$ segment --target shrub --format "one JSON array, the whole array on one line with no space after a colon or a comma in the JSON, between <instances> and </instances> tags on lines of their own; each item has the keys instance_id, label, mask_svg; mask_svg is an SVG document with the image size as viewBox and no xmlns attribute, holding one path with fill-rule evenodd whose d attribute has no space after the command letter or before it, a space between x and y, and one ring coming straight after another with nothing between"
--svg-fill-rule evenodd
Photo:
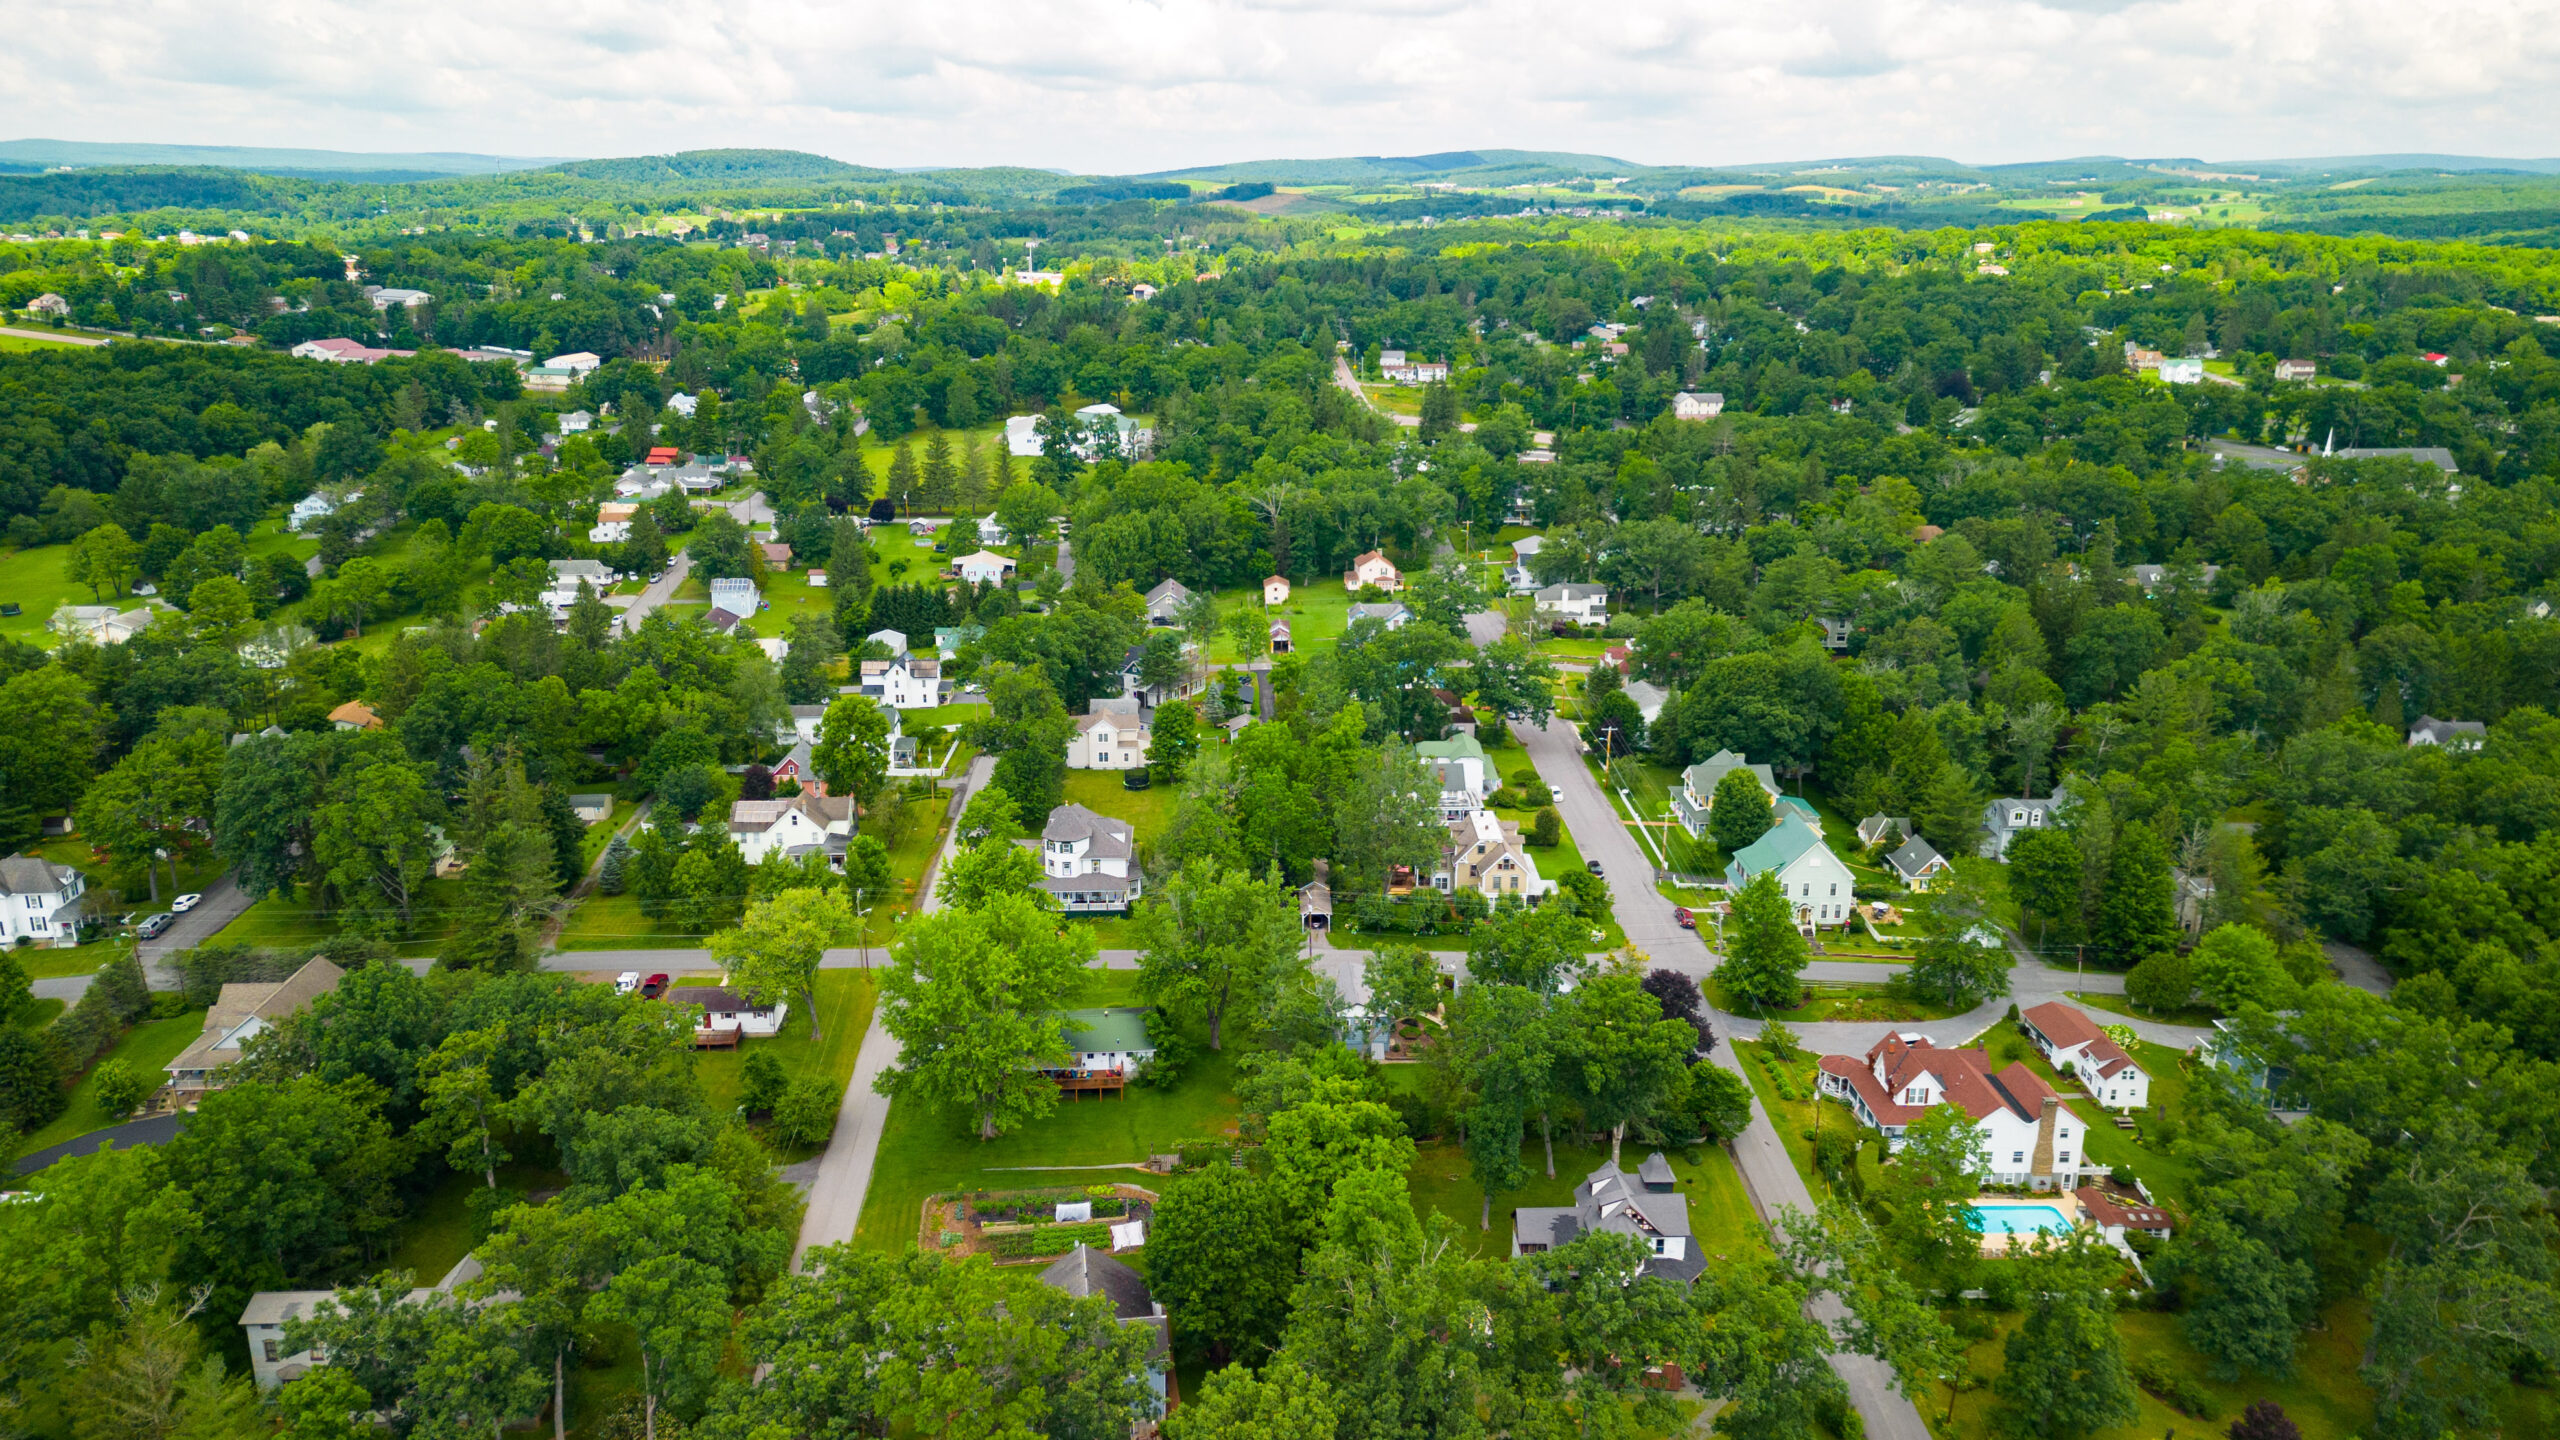
<instances>
[{"instance_id":1,"label":"shrub","mask_svg":"<svg viewBox=\"0 0 2560 1440\"><path fill-rule=\"evenodd\" d=\"M2171 952L2154 955L2137 965L2125 977L2125 995L2133 1004L2156 1014L2185 1008L2193 994L2193 981L2187 958Z\"/></svg>"},{"instance_id":2,"label":"shrub","mask_svg":"<svg viewBox=\"0 0 2560 1440\"><path fill-rule=\"evenodd\" d=\"M1562 836L1562 825L1558 811L1550 804L1540 809L1533 821L1529 842L1533 846L1552 848L1559 844Z\"/></svg>"},{"instance_id":3,"label":"shrub","mask_svg":"<svg viewBox=\"0 0 2560 1440\"><path fill-rule=\"evenodd\" d=\"M808 1076L792 1083L774 1108L773 1132L786 1143L802 1146L812 1146L824 1143L832 1133L842 1097L842 1090L826 1076Z\"/></svg>"},{"instance_id":4,"label":"shrub","mask_svg":"<svg viewBox=\"0 0 2560 1440\"><path fill-rule=\"evenodd\" d=\"M744 1064L744 1087L741 1107L749 1114L772 1112L782 1099L789 1085L789 1077L780 1060L765 1048L750 1049Z\"/></svg>"},{"instance_id":5,"label":"shrub","mask_svg":"<svg viewBox=\"0 0 2560 1440\"><path fill-rule=\"evenodd\" d=\"M2232 1423L2227 1433L2231 1440L2301 1440L2301 1432L2277 1403L2269 1400L2259 1400L2248 1406L2241 1418Z\"/></svg>"},{"instance_id":6,"label":"shrub","mask_svg":"<svg viewBox=\"0 0 2560 1440\"><path fill-rule=\"evenodd\" d=\"M155 1087L151 1080L122 1059L109 1059L98 1065L92 1073L93 1092L100 1108L106 1114L120 1118L127 1116L147 1098Z\"/></svg>"},{"instance_id":7,"label":"shrub","mask_svg":"<svg viewBox=\"0 0 2560 1440\"><path fill-rule=\"evenodd\" d=\"M1197 1059L1197 1047L1161 1009L1147 1011L1144 1018L1146 1035L1155 1052L1154 1058L1138 1069L1131 1083L1145 1088L1169 1088L1177 1085Z\"/></svg>"},{"instance_id":8,"label":"shrub","mask_svg":"<svg viewBox=\"0 0 2560 1440\"><path fill-rule=\"evenodd\" d=\"M2134 1366L2134 1377L2138 1385L2174 1410L2191 1418L2210 1422L2218 1416L2218 1410L2209 1394L2193 1379L2175 1370L2160 1356L2148 1356Z\"/></svg>"}]
</instances>

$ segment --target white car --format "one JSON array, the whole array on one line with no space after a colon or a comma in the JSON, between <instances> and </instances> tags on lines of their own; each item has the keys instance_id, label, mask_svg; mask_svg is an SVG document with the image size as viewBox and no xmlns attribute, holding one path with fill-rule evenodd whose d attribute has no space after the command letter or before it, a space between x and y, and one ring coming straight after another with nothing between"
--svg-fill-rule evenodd
<instances>
[{"instance_id":1,"label":"white car","mask_svg":"<svg viewBox=\"0 0 2560 1440\"><path fill-rule=\"evenodd\" d=\"M184 913L193 909L200 903L203 897L200 893L190 893L177 896L171 903L171 913Z\"/></svg>"},{"instance_id":2,"label":"white car","mask_svg":"<svg viewBox=\"0 0 2560 1440\"><path fill-rule=\"evenodd\" d=\"M638 971L627 971L619 973L613 985L616 995L625 995L633 992L639 987L641 977Z\"/></svg>"}]
</instances>

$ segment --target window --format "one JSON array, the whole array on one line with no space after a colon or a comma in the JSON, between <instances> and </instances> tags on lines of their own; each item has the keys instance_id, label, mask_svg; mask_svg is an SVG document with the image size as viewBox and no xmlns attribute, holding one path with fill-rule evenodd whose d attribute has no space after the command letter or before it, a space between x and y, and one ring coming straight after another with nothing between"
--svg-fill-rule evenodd
<instances>
[{"instance_id":1,"label":"window","mask_svg":"<svg viewBox=\"0 0 2560 1440\"><path fill-rule=\"evenodd\" d=\"M2025 1152L2021 1151L2013 1151L2012 1160L2013 1164L2023 1163L2025 1159Z\"/></svg>"},{"instance_id":2,"label":"window","mask_svg":"<svg viewBox=\"0 0 2560 1440\"><path fill-rule=\"evenodd\" d=\"M1829 893L1830 897L1836 898L1838 885L1834 882L1830 884Z\"/></svg>"},{"instance_id":3,"label":"window","mask_svg":"<svg viewBox=\"0 0 2560 1440\"><path fill-rule=\"evenodd\" d=\"M2057 1155L2057 1167L2068 1167L2071 1163L2071 1156L2068 1152Z\"/></svg>"},{"instance_id":4,"label":"window","mask_svg":"<svg viewBox=\"0 0 2560 1440\"><path fill-rule=\"evenodd\" d=\"M262 1341L264 1360L272 1364L279 1359L279 1342L271 1337Z\"/></svg>"}]
</instances>

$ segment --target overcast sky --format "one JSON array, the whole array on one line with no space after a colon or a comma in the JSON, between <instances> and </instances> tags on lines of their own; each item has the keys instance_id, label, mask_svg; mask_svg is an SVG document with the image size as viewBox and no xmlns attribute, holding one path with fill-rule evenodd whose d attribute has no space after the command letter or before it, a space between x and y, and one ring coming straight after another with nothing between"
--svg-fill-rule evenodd
<instances>
[{"instance_id":1,"label":"overcast sky","mask_svg":"<svg viewBox=\"0 0 2560 1440\"><path fill-rule=\"evenodd\" d=\"M1583 151L1666 165L1919 153L1985 163L2091 154L2239 159L2417 151L2516 156L2560 155L2559 0L1741 0L1581 6L1550 0L907 0L893 5L854 0L403 0L15 0L0 72L13 135L82 140L606 156L720 146L792 147L879 166L1022 164L1121 174L1244 159L1503 147Z\"/></svg>"}]
</instances>

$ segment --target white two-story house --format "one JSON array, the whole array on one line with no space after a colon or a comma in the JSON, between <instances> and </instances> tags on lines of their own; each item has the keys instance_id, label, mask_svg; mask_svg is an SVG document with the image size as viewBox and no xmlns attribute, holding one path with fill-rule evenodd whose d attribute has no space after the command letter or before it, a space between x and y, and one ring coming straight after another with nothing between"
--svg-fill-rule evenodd
<instances>
[{"instance_id":1,"label":"white two-story house","mask_svg":"<svg viewBox=\"0 0 2560 1440\"><path fill-rule=\"evenodd\" d=\"M1575 1204L1565 1207L1521 1207L1515 1211L1511 1252L1515 1257L1546 1252L1591 1233L1606 1232L1633 1235L1650 1251L1642 1272L1687 1283L1703 1273L1706 1257L1698 1251L1689 1218L1687 1198L1676 1194L1677 1177L1665 1156L1658 1152L1648 1155L1632 1178L1611 1163L1594 1170L1575 1191Z\"/></svg>"},{"instance_id":2,"label":"white two-story house","mask_svg":"<svg viewBox=\"0 0 2560 1440\"><path fill-rule=\"evenodd\" d=\"M2138 1109L2148 1105L2148 1077L2141 1067L2081 1009L2056 1000L2021 1011L2020 1026L2058 1073L2074 1075L2100 1105L2116 1110Z\"/></svg>"},{"instance_id":3,"label":"white two-story house","mask_svg":"<svg viewBox=\"0 0 2560 1440\"><path fill-rule=\"evenodd\" d=\"M1365 587L1374 587L1390 594L1399 591L1404 587L1400 571L1382 552L1373 550L1356 557L1343 577L1346 590L1355 591Z\"/></svg>"},{"instance_id":4,"label":"white two-story house","mask_svg":"<svg viewBox=\"0 0 2560 1440\"><path fill-rule=\"evenodd\" d=\"M1453 822L1484 807L1488 797L1500 788L1500 779L1478 741L1472 735L1458 734L1446 740L1423 742L1415 746L1416 755L1433 770L1440 786L1440 808L1443 822Z\"/></svg>"},{"instance_id":5,"label":"white two-story house","mask_svg":"<svg viewBox=\"0 0 2560 1440\"><path fill-rule=\"evenodd\" d=\"M0 945L24 942L50 947L75 945L79 902L85 891L85 878L78 870L28 855L13 855L0 860Z\"/></svg>"},{"instance_id":6,"label":"white two-story house","mask_svg":"<svg viewBox=\"0 0 2560 1440\"><path fill-rule=\"evenodd\" d=\"M1700 838L1707 833L1708 819L1716 789L1727 774L1736 769L1747 769L1755 778L1774 808L1782 796L1769 764L1749 764L1742 754L1726 749L1684 770L1681 787L1672 797L1673 816L1691 837Z\"/></svg>"},{"instance_id":7,"label":"white two-story house","mask_svg":"<svg viewBox=\"0 0 2560 1440\"><path fill-rule=\"evenodd\" d=\"M1541 618L1590 625L1606 624L1608 588L1597 584L1560 583L1534 591L1535 611Z\"/></svg>"},{"instance_id":8,"label":"white two-story house","mask_svg":"<svg viewBox=\"0 0 2560 1440\"><path fill-rule=\"evenodd\" d=\"M854 832L855 820L851 799L824 796L813 786L788 799L733 801L727 831L748 865L760 864L774 855L787 860L813 853L825 854L838 866Z\"/></svg>"},{"instance_id":9,"label":"white two-story house","mask_svg":"<svg viewBox=\"0 0 2560 1440\"><path fill-rule=\"evenodd\" d=\"M1899 1148L1908 1126L1934 1106L1955 1105L1972 1119L1984 1143L1988 1183L2042 1189L2073 1189L2084 1174L2105 1169L2087 1162L2085 1126L2048 1086L2021 1062L1993 1072L1983 1051L1938 1049L1926 1035L1911 1032L1888 1035L1868 1051L1864 1061L1845 1055L1827 1055L1820 1060L1819 1081L1824 1093L1844 1100L1861 1121L1885 1135L1888 1150Z\"/></svg>"},{"instance_id":10,"label":"white two-story house","mask_svg":"<svg viewBox=\"0 0 2560 1440\"><path fill-rule=\"evenodd\" d=\"M1433 877L1434 888L1448 893L1470 889L1492 901L1510 897L1527 901L1541 898L1555 888L1553 882L1543 880L1516 824L1479 809L1450 822L1442 866Z\"/></svg>"},{"instance_id":11,"label":"white two-story house","mask_svg":"<svg viewBox=\"0 0 2560 1440\"><path fill-rule=\"evenodd\" d=\"M891 660L865 660L860 662L858 693L873 699L885 707L900 710L932 708L940 704L944 682L940 674L941 662L937 659L922 659L903 653Z\"/></svg>"},{"instance_id":12,"label":"white two-story house","mask_svg":"<svg viewBox=\"0 0 2560 1440\"><path fill-rule=\"evenodd\" d=\"M1135 857L1134 832L1131 825L1069 802L1052 810L1040 839L1017 842L1038 848L1044 865L1040 887L1055 898L1067 914L1127 912L1144 890Z\"/></svg>"},{"instance_id":13,"label":"white two-story house","mask_svg":"<svg viewBox=\"0 0 2560 1440\"><path fill-rule=\"evenodd\" d=\"M2017 835L2029 830L2045 828L2055 822L2066 801L2064 796L2056 795L2043 798L1999 798L1987 802L1984 813L1984 834L1979 853L1985 857L2004 858L2010 845Z\"/></svg>"},{"instance_id":14,"label":"white two-story house","mask_svg":"<svg viewBox=\"0 0 2560 1440\"><path fill-rule=\"evenodd\" d=\"M1826 846L1817 830L1790 810L1781 809L1772 828L1733 855L1725 872L1729 890L1737 891L1763 873L1773 872L1794 913L1798 928L1809 936L1826 926L1848 926L1855 907L1854 878L1847 864Z\"/></svg>"},{"instance_id":15,"label":"white two-story house","mask_svg":"<svg viewBox=\"0 0 2560 1440\"><path fill-rule=\"evenodd\" d=\"M1097 698L1089 700L1087 715L1077 718L1067 744L1066 765L1072 769L1132 770L1146 766L1151 733L1135 697Z\"/></svg>"}]
</instances>

